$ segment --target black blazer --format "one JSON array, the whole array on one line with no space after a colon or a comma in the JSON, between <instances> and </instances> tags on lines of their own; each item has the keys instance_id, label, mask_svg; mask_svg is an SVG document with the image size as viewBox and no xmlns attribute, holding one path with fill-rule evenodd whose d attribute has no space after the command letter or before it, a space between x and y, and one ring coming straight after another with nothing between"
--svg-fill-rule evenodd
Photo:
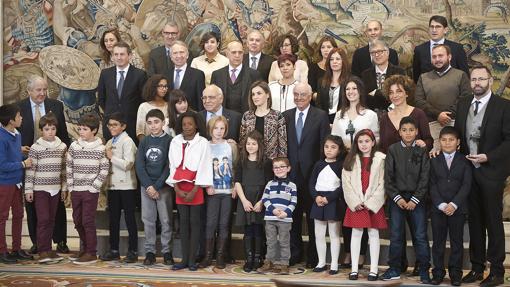
<instances>
[{"instance_id":1,"label":"black blazer","mask_svg":"<svg viewBox=\"0 0 510 287\"><path fill-rule=\"evenodd\" d=\"M23 119L22 123L19 129L21 136L21 142L22 146L31 146L34 142L34 118L33 118L30 100L29 98L25 98L18 103L20 110L20 114ZM46 115L51 111L56 117L59 125L57 129L57 135L60 139L63 142L69 147L71 143L67 130L66 122L64 114L63 105L61 101L53 99L46 97L44 104Z\"/></svg>"},{"instance_id":2,"label":"black blazer","mask_svg":"<svg viewBox=\"0 0 510 287\"><path fill-rule=\"evenodd\" d=\"M471 188L472 174L471 163L466 159L464 154L456 152L451 164L450 169L448 169L445 157L442 153L436 157L430 160L430 174L429 181L430 195L433 205L433 212L443 213L437 208L439 204L452 202L458 207L457 211L464 214L468 213L467 199Z\"/></svg>"},{"instance_id":3,"label":"black blazer","mask_svg":"<svg viewBox=\"0 0 510 287\"><path fill-rule=\"evenodd\" d=\"M228 139L232 139L236 141L237 143L239 140L239 135L240 131L241 119L242 115L239 113L235 111L224 108L223 107L222 114L227 120L228 122L228 132L226 137L224 138ZM204 120L205 121L207 121L207 111L203 109L200 113ZM210 135L208 134L208 138L210 138Z\"/></svg>"},{"instance_id":4,"label":"black blazer","mask_svg":"<svg viewBox=\"0 0 510 287\"><path fill-rule=\"evenodd\" d=\"M361 78L364 84L367 93L367 107L373 110L379 109L380 110L386 110L390 103L383 94L381 90L377 89L377 79L375 65L361 72ZM397 74L401 75L405 75L404 69L389 63L386 73L386 78ZM376 90L374 96L368 95L372 90Z\"/></svg>"},{"instance_id":5,"label":"black blazer","mask_svg":"<svg viewBox=\"0 0 510 287\"><path fill-rule=\"evenodd\" d=\"M510 101L502 98L498 95L492 94L490 100L488 101L480 132L481 137L478 149L478 154L487 154L488 162L481 164L480 171L485 179L504 181L510 174ZM466 122L471 103L473 96L460 99L457 105L457 110L455 126L461 133L461 140L460 151L465 154L470 154L466 137Z\"/></svg>"},{"instance_id":6,"label":"black blazer","mask_svg":"<svg viewBox=\"0 0 510 287\"><path fill-rule=\"evenodd\" d=\"M187 65L184 75L181 75L181 84L179 89L185 93L188 103L193 110L198 111L203 109L203 104L201 99L203 90L205 89L205 77L204 73L200 70L193 68L189 65ZM174 67L169 71L168 80L170 89L174 89L174 72L175 70Z\"/></svg>"},{"instance_id":7,"label":"black blazer","mask_svg":"<svg viewBox=\"0 0 510 287\"><path fill-rule=\"evenodd\" d=\"M318 84L317 89L316 106L324 111L328 114L329 114L329 94L330 88L329 86L325 87L320 84ZM337 111L340 109L341 105L341 92L339 92L339 97L338 104L336 109Z\"/></svg>"},{"instance_id":8,"label":"black blazer","mask_svg":"<svg viewBox=\"0 0 510 287\"><path fill-rule=\"evenodd\" d=\"M370 55L369 50L369 45L356 49L353 55L352 60L351 73L361 78L361 73L365 70L373 66ZM389 58L389 62L397 67L399 65L399 61L397 53L395 50L390 48Z\"/></svg>"},{"instance_id":9,"label":"black blazer","mask_svg":"<svg viewBox=\"0 0 510 287\"><path fill-rule=\"evenodd\" d=\"M418 81L420 75L434 69L431 63L430 40L415 47L414 51L413 60L413 78L416 84ZM445 39L444 44L449 46L451 50L452 58L450 62L451 66L455 68L459 69L465 72L469 75L469 68L467 62L467 57L462 45L458 43Z\"/></svg>"},{"instance_id":10,"label":"black blazer","mask_svg":"<svg viewBox=\"0 0 510 287\"><path fill-rule=\"evenodd\" d=\"M149 58L149 63L147 71L148 75L151 76L154 74L162 74L168 77L170 70L173 70L174 66L167 54L165 46L161 46L155 48L150 51Z\"/></svg>"},{"instance_id":11,"label":"black blazer","mask_svg":"<svg viewBox=\"0 0 510 287\"><path fill-rule=\"evenodd\" d=\"M138 142L136 135L136 119L139 105L143 102L142 95L144 85L147 79L147 74L142 70L130 65L125 80L120 99L117 94L116 79L116 66L102 70L100 76L98 84L98 103L104 112L103 133L105 140L109 140L111 136L107 127L106 126L107 120L109 115L115 112L121 111L126 118L127 123L126 132L137 144Z\"/></svg>"},{"instance_id":12,"label":"black blazer","mask_svg":"<svg viewBox=\"0 0 510 287\"><path fill-rule=\"evenodd\" d=\"M322 144L324 139L330 132L329 118L327 113L320 109L310 105L304 124L300 142L297 142L296 129L295 125L296 119L296 108L288 110L283 113L286 121L287 131L288 158L292 167L290 174L291 181L296 182L298 178L308 180L311 174L314 164L320 159Z\"/></svg>"},{"instance_id":13,"label":"black blazer","mask_svg":"<svg viewBox=\"0 0 510 287\"><path fill-rule=\"evenodd\" d=\"M238 81L242 81L241 85L242 93L241 95L235 95L227 93L228 87L231 83L229 71L229 65L226 66L213 72L211 78L211 84L215 84L222 90L224 97L223 103L223 107L229 109L233 110L242 114L249 109L248 102L248 98L250 95L250 87L252 83L260 79L260 75L258 71L254 70L243 64L240 72L236 82ZM235 97L241 97L241 106L233 106L231 99Z\"/></svg>"},{"instance_id":14,"label":"black blazer","mask_svg":"<svg viewBox=\"0 0 510 287\"><path fill-rule=\"evenodd\" d=\"M257 67L257 71L258 71L261 78L263 80L267 82L268 80L269 73L271 68L271 65L274 60L274 58L270 56L263 53L261 53L261 56ZM243 66L250 67L251 61L249 58L249 54L245 54L243 58Z\"/></svg>"}]
</instances>

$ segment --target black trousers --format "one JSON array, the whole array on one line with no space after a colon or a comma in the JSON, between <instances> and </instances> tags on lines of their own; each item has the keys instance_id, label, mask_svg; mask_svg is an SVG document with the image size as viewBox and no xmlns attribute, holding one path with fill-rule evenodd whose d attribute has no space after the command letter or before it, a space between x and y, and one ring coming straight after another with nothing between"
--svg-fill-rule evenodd
<instances>
[{"instance_id":1,"label":"black trousers","mask_svg":"<svg viewBox=\"0 0 510 287\"><path fill-rule=\"evenodd\" d=\"M486 177L477 169L473 169L473 178L471 192L469 196L469 212L468 219L469 223L470 245L470 258L472 265L472 270L479 272L483 272L485 268L485 261L491 262L491 273L497 276L503 276L505 271L503 265L505 258L505 239L503 221L502 219L504 180L491 180ZM488 247L486 250L486 233L488 236Z\"/></svg>"},{"instance_id":2,"label":"black trousers","mask_svg":"<svg viewBox=\"0 0 510 287\"><path fill-rule=\"evenodd\" d=\"M55 220L55 224L52 237L54 243L67 242L67 226L66 209L63 201L59 201ZM33 245L36 245L37 241L37 218L35 206L34 202L29 202L25 201L25 207L27 215L27 222L29 234L31 240Z\"/></svg>"},{"instance_id":3,"label":"black trousers","mask_svg":"<svg viewBox=\"0 0 510 287\"><path fill-rule=\"evenodd\" d=\"M450 250L451 250L448 263L448 270L451 278L461 278L462 274L463 249L463 232L465 220L465 215L460 213L448 216L441 212L435 212L431 212L431 221L433 240L432 250L433 262L434 267L432 271L433 275L441 278L445 276L445 267L444 260L447 235L449 234L450 240Z\"/></svg>"},{"instance_id":4,"label":"black trousers","mask_svg":"<svg viewBox=\"0 0 510 287\"><path fill-rule=\"evenodd\" d=\"M180 229L180 233L182 256L182 264L189 265L195 264L196 256L196 251L199 246L199 239L201 231L201 212L203 208L203 205L188 205L178 204L177 206L179 213Z\"/></svg>"},{"instance_id":5,"label":"black trousers","mask_svg":"<svg viewBox=\"0 0 510 287\"><path fill-rule=\"evenodd\" d=\"M109 223L109 235L110 249L119 251L119 239L121 211L123 208L124 212L125 221L129 236L129 243L128 250L136 252L138 245L138 241L137 226L135 218L136 198L136 190L108 190Z\"/></svg>"}]
</instances>

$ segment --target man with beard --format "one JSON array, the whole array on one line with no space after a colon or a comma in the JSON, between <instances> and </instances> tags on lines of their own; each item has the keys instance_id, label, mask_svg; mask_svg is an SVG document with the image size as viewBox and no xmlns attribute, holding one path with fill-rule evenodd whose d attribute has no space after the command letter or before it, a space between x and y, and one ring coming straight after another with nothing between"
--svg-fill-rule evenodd
<instances>
[{"instance_id":1,"label":"man with beard","mask_svg":"<svg viewBox=\"0 0 510 287\"><path fill-rule=\"evenodd\" d=\"M461 70L451 67L450 62L452 57L450 47L446 45L436 45L432 50L432 59L433 70L421 75L418 81L415 93L415 106L423 110L427 115L429 119L430 132L434 140L434 149L439 149L439 133L442 127L448 125L453 126L455 117L456 107L459 99L470 95L471 91L467 74Z\"/></svg>"},{"instance_id":2,"label":"man with beard","mask_svg":"<svg viewBox=\"0 0 510 287\"><path fill-rule=\"evenodd\" d=\"M459 100L455 125L460 133L460 152L467 155L467 159L472 162L473 170L473 179L468 201L469 205L468 209L470 244L470 259L473 269L462 279L462 283L471 283L482 280L486 262L490 262L490 275L479 284L483 287L504 285L505 237L502 216L503 205L502 203L505 180L510 174L510 102L491 92L493 80L490 70L484 66L477 66L472 69L470 76L472 95ZM486 232L488 236L488 247L486 251Z\"/></svg>"}]
</instances>

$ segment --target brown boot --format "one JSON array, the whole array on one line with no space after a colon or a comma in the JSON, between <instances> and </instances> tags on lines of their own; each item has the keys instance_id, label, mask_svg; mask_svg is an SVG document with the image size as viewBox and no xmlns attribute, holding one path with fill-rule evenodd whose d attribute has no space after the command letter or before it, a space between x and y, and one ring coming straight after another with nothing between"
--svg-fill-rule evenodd
<instances>
[{"instance_id":1,"label":"brown boot","mask_svg":"<svg viewBox=\"0 0 510 287\"><path fill-rule=\"evenodd\" d=\"M218 239L217 250L216 263L215 267L219 269L224 269L226 266L224 258L224 252L226 240L227 239L221 238Z\"/></svg>"},{"instance_id":2,"label":"brown boot","mask_svg":"<svg viewBox=\"0 0 510 287\"><path fill-rule=\"evenodd\" d=\"M257 272L264 273L273 271L274 267L274 266L272 262L266 259L264 263L261 267L257 269Z\"/></svg>"},{"instance_id":3,"label":"brown boot","mask_svg":"<svg viewBox=\"0 0 510 287\"><path fill-rule=\"evenodd\" d=\"M206 253L203 259L199 264L198 267L201 268L206 268L210 266L212 262L212 258L214 249L214 238L210 239L206 239Z\"/></svg>"},{"instance_id":4,"label":"brown boot","mask_svg":"<svg viewBox=\"0 0 510 287\"><path fill-rule=\"evenodd\" d=\"M278 274L283 275L288 275L289 273L289 269L288 265L278 265L278 268L279 270Z\"/></svg>"}]
</instances>

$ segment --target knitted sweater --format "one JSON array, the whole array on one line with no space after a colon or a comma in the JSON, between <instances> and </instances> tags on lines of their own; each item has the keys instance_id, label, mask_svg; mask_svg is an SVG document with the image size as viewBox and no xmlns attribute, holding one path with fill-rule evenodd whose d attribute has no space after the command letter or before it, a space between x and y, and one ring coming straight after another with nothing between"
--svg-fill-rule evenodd
<instances>
[{"instance_id":1,"label":"knitted sweater","mask_svg":"<svg viewBox=\"0 0 510 287\"><path fill-rule=\"evenodd\" d=\"M265 207L265 213L264 220L288 222L292 222L292 213L296 207L297 201L297 186L286 178L276 178L273 180L268 182L265 188L264 193L262 197L262 202ZM286 218L281 219L274 215L272 211L276 208L283 210L287 214Z\"/></svg>"},{"instance_id":2,"label":"knitted sweater","mask_svg":"<svg viewBox=\"0 0 510 287\"><path fill-rule=\"evenodd\" d=\"M14 133L14 135L4 128L0 126L0 185L16 185L22 182L23 172L24 167L22 161L23 160L21 150L21 136L17 129Z\"/></svg>"},{"instance_id":3,"label":"knitted sweater","mask_svg":"<svg viewBox=\"0 0 510 287\"><path fill-rule=\"evenodd\" d=\"M105 147L99 138L96 138L95 141L89 142L79 139L71 144L68 151L66 165L68 190L72 192L77 191L88 191L92 193L98 193L100 190L108 175L109 169L109 162L105 155Z\"/></svg>"},{"instance_id":4,"label":"knitted sweater","mask_svg":"<svg viewBox=\"0 0 510 287\"><path fill-rule=\"evenodd\" d=\"M46 191L54 195L60 191L67 191L65 160L65 155L67 148L66 144L61 141L57 136L53 142L48 142L41 137L31 146L28 157L32 159L32 167L26 170L25 183L25 193L33 193L34 190L41 191Z\"/></svg>"}]
</instances>

